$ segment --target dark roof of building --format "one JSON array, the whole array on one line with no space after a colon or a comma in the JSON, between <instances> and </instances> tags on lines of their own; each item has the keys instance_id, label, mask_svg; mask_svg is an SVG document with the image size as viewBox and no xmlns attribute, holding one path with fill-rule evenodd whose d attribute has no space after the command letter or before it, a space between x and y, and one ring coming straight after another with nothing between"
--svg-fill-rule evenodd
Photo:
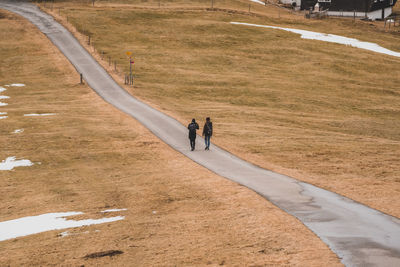
<instances>
[{"instance_id":1,"label":"dark roof of building","mask_svg":"<svg viewBox=\"0 0 400 267\"><path fill-rule=\"evenodd\" d=\"M392 6L396 4L397 0L330 0L329 2L326 0L324 2L320 0L320 2L317 0L302 0L301 5L301 9L309 9L310 7L314 7L317 2L319 2L319 5L324 9L328 9L332 11L350 11L365 12L369 12L386 8Z\"/></svg>"}]
</instances>

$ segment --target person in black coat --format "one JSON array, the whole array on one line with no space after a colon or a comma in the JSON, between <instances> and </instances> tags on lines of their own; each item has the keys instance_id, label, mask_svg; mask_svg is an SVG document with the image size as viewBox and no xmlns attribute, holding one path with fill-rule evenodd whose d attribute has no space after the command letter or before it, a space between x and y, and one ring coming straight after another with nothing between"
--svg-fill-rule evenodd
<instances>
[{"instance_id":1,"label":"person in black coat","mask_svg":"<svg viewBox=\"0 0 400 267\"><path fill-rule=\"evenodd\" d=\"M191 151L193 151L195 148L196 130L199 129L199 125L196 122L194 118L193 118L191 123L188 125L189 135L190 143L191 147Z\"/></svg>"},{"instance_id":2,"label":"person in black coat","mask_svg":"<svg viewBox=\"0 0 400 267\"><path fill-rule=\"evenodd\" d=\"M210 144L210 139L213 133L213 128L212 123L209 117L207 117L206 120L205 124L203 128L203 131L202 136L204 136L205 140L205 150L209 150Z\"/></svg>"}]
</instances>

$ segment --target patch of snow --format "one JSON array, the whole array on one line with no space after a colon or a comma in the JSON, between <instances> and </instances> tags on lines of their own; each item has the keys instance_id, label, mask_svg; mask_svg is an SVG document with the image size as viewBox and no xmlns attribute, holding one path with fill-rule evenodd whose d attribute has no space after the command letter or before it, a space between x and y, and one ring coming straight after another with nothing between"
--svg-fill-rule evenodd
<instances>
[{"instance_id":1,"label":"patch of snow","mask_svg":"<svg viewBox=\"0 0 400 267\"><path fill-rule=\"evenodd\" d=\"M8 99L11 97L8 96L0 95L0 99Z\"/></svg>"},{"instance_id":2,"label":"patch of snow","mask_svg":"<svg viewBox=\"0 0 400 267\"><path fill-rule=\"evenodd\" d=\"M16 157L8 157L7 159L3 160L0 164L0 170L11 170L16 167L27 166L31 166L34 164L29 160L24 159L20 160L16 160Z\"/></svg>"},{"instance_id":3,"label":"patch of snow","mask_svg":"<svg viewBox=\"0 0 400 267\"><path fill-rule=\"evenodd\" d=\"M9 104L7 103L0 102L0 106L7 106Z\"/></svg>"},{"instance_id":4,"label":"patch of snow","mask_svg":"<svg viewBox=\"0 0 400 267\"><path fill-rule=\"evenodd\" d=\"M14 133L20 133L24 132L24 129L18 129L13 132Z\"/></svg>"},{"instance_id":5,"label":"patch of snow","mask_svg":"<svg viewBox=\"0 0 400 267\"><path fill-rule=\"evenodd\" d=\"M260 4L265 5L265 2L258 0L251 0L251 2L254 2Z\"/></svg>"},{"instance_id":6,"label":"patch of snow","mask_svg":"<svg viewBox=\"0 0 400 267\"><path fill-rule=\"evenodd\" d=\"M400 57L400 53L382 47L375 43L359 41L358 39L350 38L332 34L328 34L296 29L279 27L273 26L253 24L236 22L231 22L231 24L265 28L276 29L292 32L301 35L301 38L305 39L316 40L347 45L358 48L380 53L397 57Z\"/></svg>"},{"instance_id":7,"label":"patch of snow","mask_svg":"<svg viewBox=\"0 0 400 267\"><path fill-rule=\"evenodd\" d=\"M25 86L25 84L17 83L13 84L9 85L11 86L16 87L21 87Z\"/></svg>"},{"instance_id":8,"label":"patch of snow","mask_svg":"<svg viewBox=\"0 0 400 267\"><path fill-rule=\"evenodd\" d=\"M89 231L87 231L80 233L71 233L68 231L63 231L65 232L61 232L61 233L57 235L62 238L63 238L63 237L76 235L83 234L89 234ZM96 231L98 231L97 229Z\"/></svg>"},{"instance_id":9,"label":"patch of snow","mask_svg":"<svg viewBox=\"0 0 400 267\"><path fill-rule=\"evenodd\" d=\"M39 114L34 113L30 114L24 114L24 116L49 116L58 115L55 113L45 113Z\"/></svg>"},{"instance_id":10,"label":"patch of snow","mask_svg":"<svg viewBox=\"0 0 400 267\"><path fill-rule=\"evenodd\" d=\"M97 219L87 219L75 221L76 220L68 220L64 217L79 215L84 214L81 212L60 212L56 213L49 213L41 215L25 217L13 220L5 221L0 223L0 241L2 241L15 238L39 233L54 230L59 230L63 229L80 227L90 225L100 224L112 222L122 220L126 217L122 216L118 216L109 218Z\"/></svg>"},{"instance_id":11,"label":"patch of snow","mask_svg":"<svg viewBox=\"0 0 400 267\"><path fill-rule=\"evenodd\" d=\"M158 212L156 211L152 211L153 214L156 214Z\"/></svg>"},{"instance_id":12,"label":"patch of snow","mask_svg":"<svg viewBox=\"0 0 400 267\"><path fill-rule=\"evenodd\" d=\"M110 209L101 211L102 213L115 212L121 211L125 211L128 209L124 208L122 209Z\"/></svg>"},{"instance_id":13,"label":"patch of snow","mask_svg":"<svg viewBox=\"0 0 400 267\"><path fill-rule=\"evenodd\" d=\"M0 119L4 119L8 118L8 116L0 116Z\"/></svg>"},{"instance_id":14,"label":"patch of snow","mask_svg":"<svg viewBox=\"0 0 400 267\"><path fill-rule=\"evenodd\" d=\"M58 235L61 237L65 237L70 235L69 231L64 231L66 232L62 232Z\"/></svg>"},{"instance_id":15,"label":"patch of snow","mask_svg":"<svg viewBox=\"0 0 400 267\"><path fill-rule=\"evenodd\" d=\"M0 93L6 91L7 89L3 87L0 86Z\"/></svg>"},{"instance_id":16,"label":"patch of snow","mask_svg":"<svg viewBox=\"0 0 400 267\"><path fill-rule=\"evenodd\" d=\"M0 112L0 115L6 115L8 113L6 112Z\"/></svg>"},{"instance_id":17,"label":"patch of snow","mask_svg":"<svg viewBox=\"0 0 400 267\"><path fill-rule=\"evenodd\" d=\"M10 87L10 85L5 85L6 87Z\"/></svg>"}]
</instances>

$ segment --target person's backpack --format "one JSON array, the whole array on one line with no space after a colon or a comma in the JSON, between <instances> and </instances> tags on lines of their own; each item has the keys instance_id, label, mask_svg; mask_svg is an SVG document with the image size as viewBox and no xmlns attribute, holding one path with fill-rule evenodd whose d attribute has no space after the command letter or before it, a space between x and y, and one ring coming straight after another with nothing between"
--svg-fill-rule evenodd
<instances>
[{"instance_id":1,"label":"person's backpack","mask_svg":"<svg viewBox=\"0 0 400 267\"><path fill-rule=\"evenodd\" d=\"M210 122L211 123L206 123L207 129L207 134L210 135L212 134L212 123Z\"/></svg>"},{"instance_id":2,"label":"person's backpack","mask_svg":"<svg viewBox=\"0 0 400 267\"><path fill-rule=\"evenodd\" d=\"M195 133L196 129L197 129L197 125L194 123L190 123L188 128L189 128L190 133Z\"/></svg>"}]
</instances>

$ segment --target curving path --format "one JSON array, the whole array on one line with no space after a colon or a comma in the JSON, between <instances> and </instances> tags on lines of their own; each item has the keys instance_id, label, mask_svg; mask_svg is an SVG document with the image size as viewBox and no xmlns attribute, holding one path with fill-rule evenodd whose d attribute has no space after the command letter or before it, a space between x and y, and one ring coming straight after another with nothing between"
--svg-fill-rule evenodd
<instances>
[{"instance_id":1,"label":"curving path","mask_svg":"<svg viewBox=\"0 0 400 267\"><path fill-rule=\"evenodd\" d=\"M400 220L365 206L339 195L296 180L255 166L215 146L211 151L200 151L190 152L188 143L186 127L174 119L137 100L120 87L65 28L58 23L50 16L42 12L34 5L21 1L0 0L0 7L25 17L40 29L65 55L79 72L83 74L88 84L94 90L106 101L135 118L166 143L199 164L222 176L245 186L255 191L291 215L295 216L317 235L341 258L343 263L348 266L400 266Z\"/></svg>"}]
</instances>

